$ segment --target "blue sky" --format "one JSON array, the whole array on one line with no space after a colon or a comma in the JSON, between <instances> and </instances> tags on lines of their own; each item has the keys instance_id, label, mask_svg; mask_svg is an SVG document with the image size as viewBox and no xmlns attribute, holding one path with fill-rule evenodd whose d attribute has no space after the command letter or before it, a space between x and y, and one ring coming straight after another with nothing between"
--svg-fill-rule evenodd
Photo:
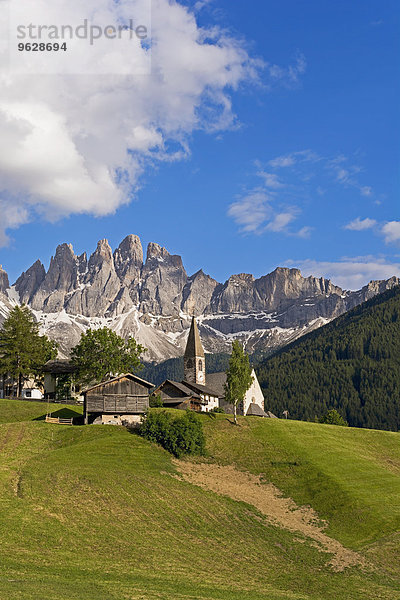
<instances>
[{"instance_id":1,"label":"blue sky","mask_svg":"<svg viewBox=\"0 0 400 600\"><path fill-rule=\"evenodd\" d=\"M221 282L233 273L250 272L259 277L279 266L301 267L303 273L329 277L337 284L354 289L373 279L400 275L399 120L400 4L393 0L306 0L209 1L180 3L195 16L197 27L212 28L228 40L229 54L237 53L230 66L228 61L209 75L213 94L223 97L227 110L211 116L211 100L194 99L197 115L195 122L159 123L152 133L162 131L162 153L137 146L131 153L141 164L109 211L106 196L100 209L96 204L96 189L76 186L77 203L69 195L57 202L57 211L30 173L24 188L17 190L7 175L7 164L0 164L3 186L4 243L0 249L0 261L13 280L39 257L47 265L58 243L71 242L77 253L94 250L98 239L107 238L114 249L129 232L139 235L145 245L152 240L181 255L190 274L201 268ZM108 134L112 146L114 133L125 122L125 112L116 112L109 96L110 126ZM231 72L239 60L242 64L240 75L225 86L221 81L228 65ZM55 98L52 107L65 105L66 124L72 121L65 90L63 98ZM211 65L206 58L196 74L196 86ZM55 130L46 137L45 144L62 144ZM87 163L93 162L94 149L79 150ZM57 176L59 166L51 163L45 176L50 178ZM119 163L107 157L101 160L115 171ZM80 206L86 202L85 192L91 196L91 205L82 213ZM178 92L180 100L186 92L179 79ZM132 113L129 127L135 124L138 112ZM157 2L161 15L169 9ZM114 158L119 152L118 140L116 136ZM24 164L16 172L24 178ZM187 107L179 107L177 119ZM193 50L189 44L182 52ZM13 212L17 201L18 215Z\"/></svg>"}]
</instances>

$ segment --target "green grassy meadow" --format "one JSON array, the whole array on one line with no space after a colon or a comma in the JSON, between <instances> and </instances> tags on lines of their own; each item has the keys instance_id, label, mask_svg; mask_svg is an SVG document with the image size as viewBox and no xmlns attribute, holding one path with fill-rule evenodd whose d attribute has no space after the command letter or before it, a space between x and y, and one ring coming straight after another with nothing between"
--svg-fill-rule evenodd
<instances>
[{"instance_id":1,"label":"green grassy meadow","mask_svg":"<svg viewBox=\"0 0 400 600\"><path fill-rule=\"evenodd\" d=\"M337 574L327 564L327 557L307 541L287 530L268 524L255 507L208 491L180 479L169 453L118 426L63 426L47 424L40 419L46 412L46 403L0 401L0 600L51 600L160 600L180 599L195 600L305 600L400 599L399 537L400 505L400 441L399 434L296 422L242 418L236 428L226 416L202 417L207 438L208 456L203 460L234 465L238 468L265 477L300 505L309 504L329 523L328 534L367 557L372 566L366 571L354 567ZM78 413L77 407L61 407Z\"/></svg>"}]
</instances>

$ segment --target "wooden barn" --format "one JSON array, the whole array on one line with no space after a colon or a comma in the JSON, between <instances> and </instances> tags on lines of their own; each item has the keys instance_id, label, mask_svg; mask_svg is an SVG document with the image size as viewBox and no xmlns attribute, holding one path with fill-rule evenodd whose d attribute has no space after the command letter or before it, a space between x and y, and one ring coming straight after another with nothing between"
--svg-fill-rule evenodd
<instances>
[{"instance_id":1,"label":"wooden barn","mask_svg":"<svg viewBox=\"0 0 400 600\"><path fill-rule=\"evenodd\" d=\"M135 375L128 373L119 376L91 387L83 392L84 400L84 412L85 424L89 423L89 417L97 419L104 424L112 424L135 423L140 422L141 415L149 408L149 392L155 386Z\"/></svg>"}]
</instances>

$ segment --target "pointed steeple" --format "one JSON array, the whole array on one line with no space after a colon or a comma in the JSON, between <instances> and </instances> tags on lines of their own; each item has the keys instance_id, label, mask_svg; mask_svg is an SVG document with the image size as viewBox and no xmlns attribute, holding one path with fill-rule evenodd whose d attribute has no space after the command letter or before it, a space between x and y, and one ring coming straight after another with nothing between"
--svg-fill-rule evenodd
<instances>
[{"instance_id":1,"label":"pointed steeple","mask_svg":"<svg viewBox=\"0 0 400 600\"><path fill-rule=\"evenodd\" d=\"M185 357L189 358L193 358L197 356L204 358L204 350L201 341L198 328L195 317L193 317L186 347L185 353Z\"/></svg>"},{"instance_id":2,"label":"pointed steeple","mask_svg":"<svg viewBox=\"0 0 400 600\"><path fill-rule=\"evenodd\" d=\"M184 356L184 373L186 381L199 384L205 384L205 356L198 329L195 317L193 317Z\"/></svg>"}]
</instances>

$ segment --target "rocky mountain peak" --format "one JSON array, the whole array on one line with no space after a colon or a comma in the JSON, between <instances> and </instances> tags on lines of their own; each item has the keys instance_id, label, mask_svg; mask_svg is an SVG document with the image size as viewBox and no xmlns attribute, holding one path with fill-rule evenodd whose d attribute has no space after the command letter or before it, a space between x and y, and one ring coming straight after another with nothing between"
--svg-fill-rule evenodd
<instances>
[{"instance_id":1,"label":"rocky mountain peak","mask_svg":"<svg viewBox=\"0 0 400 600\"><path fill-rule=\"evenodd\" d=\"M358 292L352 293L362 295L363 299L367 300L380 293L395 286L400 284L400 279L395 276L387 280L372 280Z\"/></svg>"},{"instance_id":2,"label":"rocky mountain peak","mask_svg":"<svg viewBox=\"0 0 400 600\"><path fill-rule=\"evenodd\" d=\"M241 274L232 275L225 284L218 286L211 301L211 312L222 313L228 313L230 312L237 313L250 311L256 308L254 295L255 289L254 285L255 281L254 276L250 274L241 273Z\"/></svg>"},{"instance_id":3,"label":"rocky mountain peak","mask_svg":"<svg viewBox=\"0 0 400 600\"><path fill-rule=\"evenodd\" d=\"M203 270L200 270L190 277L189 277L182 293L182 303L181 307L183 312L192 316L199 316L205 312L211 301L212 296L217 286L219 285L217 281L204 273Z\"/></svg>"},{"instance_id":4,"label":"rocky mountain peak","mask_svg":"<svg viewBox=\"0 0 400 600\"><path fill-rule=\"evenodd\" d=\"M254 276L251 274L242 273L240 274L236 274L231 276L228 280L227 284L230 285L240 285L244 286L253 284L255 280Z\"/></svg>"},{"instance_id":5,"label":"rocky mountain peak","mask_svg":"<svg viewBox=\"0 0 400 600\"><path fill-rule=\"evenodd\" d=\"M140 272L143 265L143 250L141 242L138 236L134 235L128 235L121 243L114 253L114 264L116 272L123 285L130 287L132 282L140 279Z\"/></svg>"},{"instance_id":6,"label":"rocky mountain peak","mask_svg":"<svg viewBox=\"0 0 400 600\"><path fill-rule=\"evenodd\" d=\"M98 242L96 249L89 258L88 267L85 279L85 284L92 285L100 272L105 270L108 274L111 271L115 273L112 251L107 239L103 239Z\"/></svg>"},{"instance_id":7,"label":"rocky mountain peak","mask_svg":"<svg viewBox=\"0 0 400 600\"><path fill-rule=\"evenodd\" d=\"M48 270L36 291L32 297L31 303L33 308L37 310L45 310L49 312L57 312L64 308L64 303L65 295L73 291L78 286L78 275L77 258L74 252L71 244L64 243L58 246L56 250L55 256L51 258L50 265ZM38 276L41 277L41 270L39 265Z\"/></svg>"},{"instance_id":8,"label":"rocky mountain peak","mask_svg":"<svg viewBox=\"0 0 400 600\"><path fill-rule=\"evenodd\" d=\"M147 251L147 255L146 262L151 260L154 259L164 259L170 256L169 252L163 247L156 243L152 242L148 244Z\"/></svg>"},{"instance_id":9,"label":"rocky mountain peak","mask_svg":"<svg viewBox=\"0 0 400 600\"><path fill-rule=\"evenodd\" d=\"M89 266L92 261L92 264L100 259L108 262L112 262L113 257L111 248L107 239L103 239L98 242L97 247L95 251L91 256L89 262Z\"/></svg>"},{"instance_id":10,"label":"rocky mountain peak","mask_svg":"<svg viewBox=\"0 0 400 600\"><path fill-rule=\"evenodd\" d=\"M0 292L4 293L10 286L9 285L9 281L7 273L3 269L1 264L0 267Z\"/></svg>"},{"instance_id":11,"label":"rocky mountain peak","mask_svg":"<svg viewBox=\"0 0 400 600\"><path fill-rule=\"evenodd\" d=\"M134 235L128 235L121 243L114 253L114 265L116 273L121 283L122 287L113 310L117 310L123 306L128 307L130 303L135 306L139 301L139 291L141 280L141 270L143 266L143 250L141 242L138 236Z\"/></svg>"},{"instance_id":12,"label":"rocky mountain peak","mask_svg":"<svg viewBox=\"0 0 400 600\"><path fill-rule=\"evenodd\" d=\"M187 275L183 265L181 257L177 255L171 255L166 249L155 243L149 243L147 250L147 258L141 274L142 280L140 295L140 312L147 313L165 315L174 315L179 314L181 308L182 294L183 289L187 281Z\"/></svg>"},{"instance_id":13,"label":"rocky mountain peak","mask_svg":"<svg viewBox=\"0 0 400 600\"><path fill-rule=\"evenodd\" d=\"M117 249L114 254L121 256L120 260L126 262L134 262L137 266L142 266L143 262L143 250L140 238L136 235L130 234L122 241Z\"/></svg>"},{"instance_id":14,"label":"rocky mountain peak","mask_svg":"<svg viewBox=\"0 0 400 600\"><path fill-rule=\"evenodd\" d=\"M302 275L300 270L296 268L282 267L277 267L275 270L270 273L270 276L277 275L275 276L280 276L290 278L298 278L296 279L302 278Z\"/></svg>"},{"instance_id":15,"label":"rocky mountain peak","mask_svg":"<svg viewBox=\"0 0 400 600\"><path fill-rule=\"evenodd\" d=\"M53 260L59 261L64 259L68 260L68 257L75 257L75 255L72 244L68 243L64 243L57 246L55 256Z\"/></svg>"},{"instance_id":16,"label":"rocky mountain peak","mask_svg":"<svg viewBox=\"0 0 400 600\"><path fill-rule=\"evenodd\" d=\"M27 271L22 273L15 283L15 287L19 295L21 303L29 304L32 300L37 291L44 280L46 275L46 272L44 267L40 260L37 260Z\"/></svg>"}]
</instances>

